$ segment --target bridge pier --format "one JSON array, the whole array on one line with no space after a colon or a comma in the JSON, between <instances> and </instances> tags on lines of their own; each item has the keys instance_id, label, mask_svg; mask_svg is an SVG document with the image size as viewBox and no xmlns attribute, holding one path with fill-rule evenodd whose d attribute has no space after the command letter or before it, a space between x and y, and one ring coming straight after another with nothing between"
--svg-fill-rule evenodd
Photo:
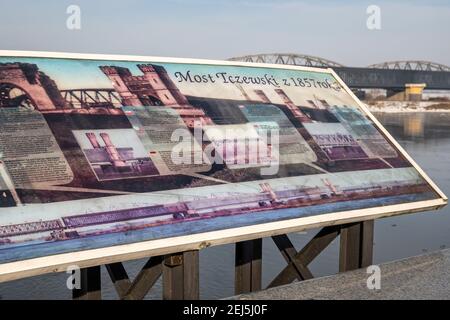
<instances>
[{"instance_id":1,"label":"bridge pier","mask_svg":"<svg viewBox=\"0 0 450 320\"><path fill-rule=\"evenodd\" d=\"M423 91L426 86L426 83L422 83L414 84L416 83L413 83L409 84L405 84L405 96L406 100L411 101L418 101L422 100L422 95Z\"/></svg>"},{"instance_id":2,"label":"bridge pier","mask_svg":"<svg viewBox=\"0 0 450 320\"><path fill-rule=\"evenodd\" d=\"M423 91L426 86L426 83L406 83L405 85L405 89L403 90L388 90L386 96L387 96L387 100L394 101L421 101L422 99L422 95Z\"/></svg>"}]
</instances>

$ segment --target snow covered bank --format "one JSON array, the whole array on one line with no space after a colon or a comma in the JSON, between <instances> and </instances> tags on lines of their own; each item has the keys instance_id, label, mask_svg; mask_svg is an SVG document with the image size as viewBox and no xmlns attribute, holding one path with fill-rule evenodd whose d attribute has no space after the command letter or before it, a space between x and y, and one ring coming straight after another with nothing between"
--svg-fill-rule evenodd
<instances>
[{"instance_id":1,"label":"snow covered bank","mask_svg":"<svg viewBox=\"0 0 450 320\"><path fill-rule=\"evenodd\" d=\"M365 105L369 108L370 111L375 112L395 113L416 112L450 112L450 101L443 102L431 101L422 101L418 102L408 101L369 101L371 102L364 101Z\"/></svg>"}]
</instances>

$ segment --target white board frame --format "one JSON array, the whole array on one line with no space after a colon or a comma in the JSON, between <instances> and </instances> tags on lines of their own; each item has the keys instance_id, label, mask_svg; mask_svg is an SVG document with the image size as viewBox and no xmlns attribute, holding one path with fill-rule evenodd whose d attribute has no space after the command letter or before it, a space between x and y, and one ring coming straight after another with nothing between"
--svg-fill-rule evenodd
<instances>
[{"instance_id":1,"label":"white board frame","mask_svg":"<svg viewBox=\"0 0 450 320\"><path fill-rule=\"evenodd\" d=\"M17 279L55 272L65 272L69 266L77 265L82 268L111 263L190 250L197 250L212 246L225 244L300 231L327 226L375 219L391 216L441 208L447 204L448 198L417 164L345 84L339 76L330 68L317 68L287 65L214 60L121 55L88 54L72 53L0 50L0 57L55 58L83 60L98 60L167 63L221 65L226 66L257 67L325 73L333 75L345 91L349 94L383 134L411 164L436 193L440 198L423 201L331 213L272 222L175 237L159 239L60 254L0 264L0 283Z\"/></svg>"}]
</instances>

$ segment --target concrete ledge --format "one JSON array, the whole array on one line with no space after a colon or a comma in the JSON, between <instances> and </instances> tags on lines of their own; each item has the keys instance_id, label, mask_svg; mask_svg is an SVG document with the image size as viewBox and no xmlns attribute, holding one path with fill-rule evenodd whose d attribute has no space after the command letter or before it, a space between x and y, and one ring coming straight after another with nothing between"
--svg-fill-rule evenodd
<instances>
[{"instance_id":1,"label":"concrete ledge","mask_svg":"<svg viewBox=\"0 0 450 320\"><path fill-rule=\"evenodd\" d=\"M450 248L432 253L413 257L380 265L381 273L381 288L377 290L368 290L366 281L369 276L364 268L357 270L295 283L253 293L230 297L229 299L243 300L248 299L268 299L296 300L305 299L450 299Z\"/></svg>"}]
</instances>

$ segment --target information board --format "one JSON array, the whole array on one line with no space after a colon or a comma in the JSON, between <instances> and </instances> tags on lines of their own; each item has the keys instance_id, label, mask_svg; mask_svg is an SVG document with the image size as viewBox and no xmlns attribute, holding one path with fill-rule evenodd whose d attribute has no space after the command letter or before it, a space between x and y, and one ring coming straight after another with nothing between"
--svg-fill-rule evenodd
<instances>
[{"instance_id":1,"label":"information board","mask_svg":"<svg viewBox=\"0 0 450 320\"><path fill-rule=\"evenodd\" d=\"M359 221L390 215L441 207L447 199L337 76L331 69L201 60L2 51L0 57L0 281L52 271L61 271L70 264L86 266L204 247L332 224Z\"/></svg>"}]
</instances>

